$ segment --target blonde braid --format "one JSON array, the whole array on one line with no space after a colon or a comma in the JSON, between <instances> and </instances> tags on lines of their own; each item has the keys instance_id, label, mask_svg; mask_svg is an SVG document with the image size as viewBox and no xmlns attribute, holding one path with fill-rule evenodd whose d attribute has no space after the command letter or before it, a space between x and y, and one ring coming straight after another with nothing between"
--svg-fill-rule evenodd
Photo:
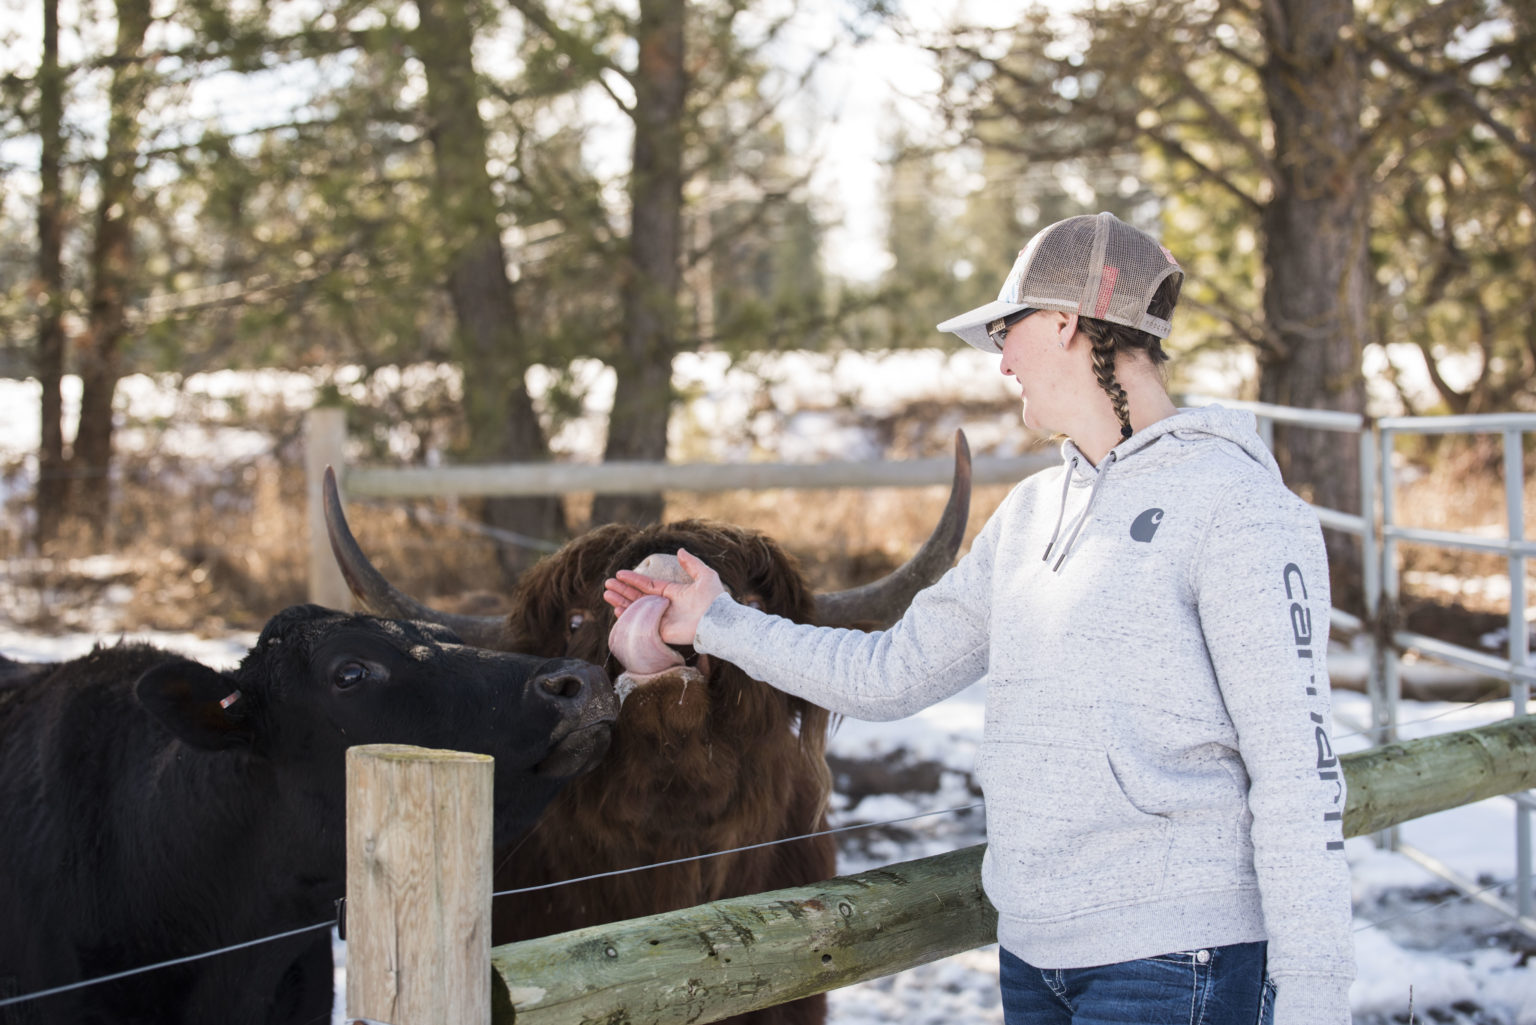
<instances>
[{"instance_id":1,"label":"blonde braid","mask_svg":"<svg viewBox=\"0 0 1536 1025\"><path fill-rule=\"evenodd\" d=\"M1115 414L1121 425L1122 440L1132 437L1127 396L1115 375L1115 357L1120 351L1145 353L1155 367L1164 363L1169 358L1157 336L1126 325L1080 316L1077 329L1089 338L1095 375L1098 383L1111 399ZM1163 280L1149 303L1148 312L1165 320L1171 318L1181 290L1183 273L1171 273Z\"/></svg>"},{"instance_id":2,"label":"blonde braid","mask_svg":"<svg viewBox=\"0 0 1536 1025\"><path fill-rule=\"evenodd\" d=\"M1095 375L1099 385L1110 396L1115 414L1121 425L1122 440L1131 437L1133 430L1131 426L1126 392L1116 379L1115 370L1116 341L1109 333L1090 330L1086 331L1092 342L1091 353Z\"/></svg>"}]
</instances>

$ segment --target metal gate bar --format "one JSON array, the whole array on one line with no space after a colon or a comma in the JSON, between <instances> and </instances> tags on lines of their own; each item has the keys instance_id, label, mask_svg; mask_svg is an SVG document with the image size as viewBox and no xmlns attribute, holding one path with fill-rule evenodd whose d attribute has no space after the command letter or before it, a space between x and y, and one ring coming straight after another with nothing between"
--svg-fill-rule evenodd
<instances>
[{"instance_id":1,"label":"metal gate bar","mask_svg":"<svg viewBox=\"0 0 1536 1025\"><path fill-rule=\"evenodd\" d=\"M1408 541L1467 551L1504 554L1509 582L1508 636L1505 659L1402 631L1392 631L1392 642L1381 654L1391 678L1390 692L1394 697L1393 722L1400 651L1412 650L1444 662L1471 667L1508 683L1513 716L1526 715L1534 672L1529 659L1529 626L1527 621L1526 560L1536 549L1524 537L1524 434L1536 431L1536 414L1489 414L1461 416L1381 418L1375 425L1380 439L1382 476L1383 597L1389 608L1396 606L1399 595L1396 552L1398 541ZM1496 433L1502 436L1506 537L1497 540L1453 532L1415 530L1397 525L1391 499L1396 489L1390 461L1396 437L1403 434L1481 434ZM1515 825L1516 896L1515 925L1525 930L1533 914L1531 800L1527 794L1524 800L1516 800Z\"/></svg>"}]
</instances>

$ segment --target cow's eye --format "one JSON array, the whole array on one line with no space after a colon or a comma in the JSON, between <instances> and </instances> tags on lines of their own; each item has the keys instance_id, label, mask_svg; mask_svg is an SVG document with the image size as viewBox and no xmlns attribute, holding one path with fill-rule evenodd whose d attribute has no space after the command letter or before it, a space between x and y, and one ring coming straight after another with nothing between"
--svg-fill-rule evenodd
<instances>
[{"instance_id":1,"label":"cow's eye","mask_svg":"<svg viewBox=\"0 0 1536 1025\"><path fill-rule=\"evenodd\" d=\"M334 681L337 687L348 688L363 682L371 676L370 668L366 664L356 661L345 661L338 666L334 674Z\"/></svg>"},{"instance_id":2,"label":"cow's eye","mask_svg":"<svg viewBox=\"0 0 1536 1025\"><path fill-rule=\"evenodd\" d=\"M577 632L587 621L587 614L581 610L574 610L569 614L568 625L568 632L573 633Z\"/></svg>"}]
</instances>

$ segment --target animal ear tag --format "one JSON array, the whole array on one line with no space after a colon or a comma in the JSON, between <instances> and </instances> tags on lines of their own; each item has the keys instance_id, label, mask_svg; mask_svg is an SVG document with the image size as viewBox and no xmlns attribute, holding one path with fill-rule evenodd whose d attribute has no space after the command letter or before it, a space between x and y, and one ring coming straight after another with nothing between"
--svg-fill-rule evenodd
<instances>
[{"instance_id":1,"label":"animal ear tag","mask_svg":"<svg viewBox=\"0 0 1536 1025\"><path fill-rule=\"evenodd\" d=\"M226 675L194 661L179 659L159 664L146 672L135 684L135 694L141 705L176 737L195 747L210 750L221 750L248 744L253 736L247 721L248 702Z\"/></svg>"}]
</instances>

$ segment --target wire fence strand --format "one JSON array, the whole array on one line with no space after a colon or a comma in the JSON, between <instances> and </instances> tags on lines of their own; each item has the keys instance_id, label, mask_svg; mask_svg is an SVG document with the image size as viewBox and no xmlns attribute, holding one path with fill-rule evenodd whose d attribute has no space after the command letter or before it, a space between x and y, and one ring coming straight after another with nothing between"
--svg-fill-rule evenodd
<instances>
[{"instance_id":1,"label":"wire fence strand","mask_svg":"<svg viewBox=\"0 0 1536 1025\"><path fill-rule=\"evenodd\" d=\"M645 871L657 868L706 860L711 858L829 835L902 823L918 819L973 810L984 806L984 801L972 804L922 813L874 823L858 823L781 839L627 868L604 872L526 887L506 890L493 893L493 898L538 891Z\"/></svg>"},{"instance_id":2,"label":"wire fence strand","mask_svg":"<svg viewBox=\"0 0 1536 1025\"><path fill-rule=\"evenodd\" d=\"M48 997L178 965L209 958L242 949L256 946L333 926L334 922L328 921L224 947L211 951L182 957L18 996L0 999L0 1008L24 1002Z\"/></svg>"},{"instance_id":3,"label":"wire fence strand","mask_svg":"<svg viewBox=\"0 0 1536 1025\"><path fill-rule=\"evenodd\" d=\"M861 823L715 852L560 881L537 886L494 893L492 898L571 885L589 880L645 871L653 868L716 857L743 851L791 843L820 836L897 824L923 818L968 811L983 807L983 801L968 805L938 810L877 822ZM190 955L22 995L0 998L0 1008L44 998L204 959L322 929L333 927L336 923L332 920L220 948L203 953Z\"/></svg>"},{"instance_id":4,"label":"wire fence strand","mask_svg":"<svg viewBox=\"0 0 1536 1025\"><path fill-rule=\"evenodd\" d=\"M1430 723L1446 717L1491 703L1510 700L1509 695L1491 695L1474 701L1458 704L1430 715L1420 718L1392 724L1393 728L1397 729ZM1386 726L1367 726L1338 734L1333 738L1335 742L1356 737L1363 737L1377 744L1381 743L1372 736L1384 730Z\"/></svg>"},{"instance_id":5,"label":"wire fence strand","mask_svg":"<svg viewBox=\"0 0 1536 1025\"><path fill-rule=\"evenodd\" d=\"M1501 889L1512 884L1514 879L1507 879L1474 890L1408 910L1384 919L1370 920L1353 930L1358 933L1380 928L1395 922L1427 912L1437 910L1475 899L1491 891Z\"/></svg>"}]
</instances>

